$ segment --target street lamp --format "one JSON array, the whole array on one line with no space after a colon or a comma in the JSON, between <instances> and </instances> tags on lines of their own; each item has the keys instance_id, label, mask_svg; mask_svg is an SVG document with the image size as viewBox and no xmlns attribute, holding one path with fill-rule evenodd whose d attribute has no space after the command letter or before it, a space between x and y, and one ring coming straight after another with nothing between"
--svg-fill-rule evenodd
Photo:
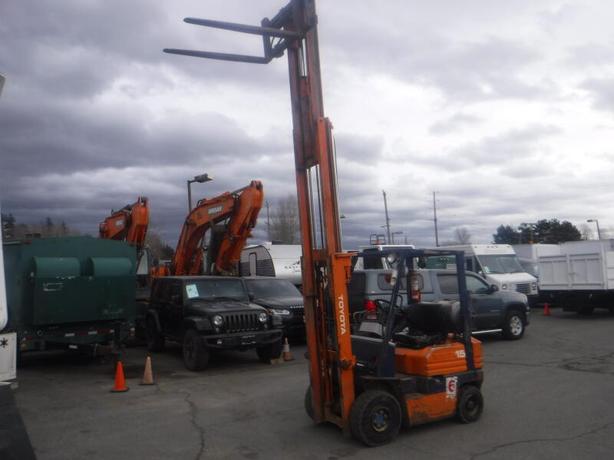
<instances>
[{"instance_id":1,"label":"street lamp","mask_svg":"<svg viewBox=\"0 0 614 460\"><path fill-rule=\"evenodd\" d=\"M586 221L590 223L594 222L596 225L598 237L598 240L601 240L601 237L599 224L598 219L589 219Z\"/></svg>"},{"instance_id":2,"label":"street lamp","mask_svg":"<svg viewBox=\"0 0 614 460\"><path fill-rule=\"evenodd\" d=\"M191 184L195 182L199 183L203 183L214 180L213 179L213 178L207 175L209 174L205 173L204 174L198 175L193 178L194 179L187 180L188 200L188 208L190 213L192 209L191 188Z\"/></svg>"}]
</instances>

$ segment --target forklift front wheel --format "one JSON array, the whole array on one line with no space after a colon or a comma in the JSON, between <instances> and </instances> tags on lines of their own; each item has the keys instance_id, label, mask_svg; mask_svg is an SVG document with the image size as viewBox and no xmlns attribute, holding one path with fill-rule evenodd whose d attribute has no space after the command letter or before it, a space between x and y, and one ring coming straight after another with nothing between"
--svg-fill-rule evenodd
<instances>
[{"instance_id":1,"label":"forklift front wheel","mask_svg":"<svg viewBox=\"0 0 614 460\"><path fill-rule=\"evenodd\" d=\"M483 397L479 388L473 385L467 385L462 388L458 403L457 414L458 419L463 423L471 423L477 421L480 417L482 413L484 404Z\"/></svg>"},{"instance_id":2,"label":"forklift front wheel","mask_svg":"<svg viewBox=\"0 0 614 460\"><path fill-rule=\"evenodd\" d=\"M353 437L370 447L382 445L391 441L396 437L400 429L402 422L402 412L399 403L395 397L387 391L377 390L368 390L363 393L355 400L350 413L350 426Z\"/></svg>"}]
</instances>

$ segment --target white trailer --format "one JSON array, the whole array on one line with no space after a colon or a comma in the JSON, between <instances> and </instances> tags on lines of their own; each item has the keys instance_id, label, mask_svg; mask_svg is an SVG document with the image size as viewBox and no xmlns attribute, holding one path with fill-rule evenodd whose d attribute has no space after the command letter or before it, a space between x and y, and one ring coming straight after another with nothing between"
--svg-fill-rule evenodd
<instances>
[{"instance_id":1,"label":"white trailer","mask_svg":"<svg viewBox=\"0 0 614 460\"><path fill-rule=\"evenodd\" d=\"M240 276L271 276L288 280L297 286L302 286L302 281L301 260L302 252L301 245L278 245L267 242L260 245L247 246L242 250L239 270Z\"/></svg>"},{"instance_id":2,"label":"white trailer","mask_svg":"<svg viewBox=\"0 0 614 460\"><path fill-rule=\"evenodd\" d=\"M4 261L2 237L2 230L0 227L0 383L5 383L16 379L16 348L17 344L16 333L2 333L8 322L8 310L6 292L4 268Z\"/></svg>"},{"instance_id":3,"label":"white trailer","mask_svg":"<svg viewBox=\"0 0 614 460\"><path fill-rule=\"evenodd\" d=\"M555 306L559 306L568 311L575 311L582 314L591 314L595 308L608 308L614 312L614 239L596 240L569 242L558 245L558 254L539 256L538 261L540 275L539 286L543 298Z\"/></svg>"},{"instance_id":4,"label":"white trailer","mask_svg":"<svg viewBox=\"0 0 614 460\"><path fill-rule=\"evenodd\" d=\"M519 262L526 271L537 278L539 278L538 258L541 256L556 255L560 253L559 246L558 244L548 244L539 243L535 244L522 244L512 245L513 248L518 257Z\"/></svg>"},{"instance_id":5,"label":"white trailer","mask_svg":"<svg viewBox=\"0 0 614 460\"><path fill-rule=\"evenodd\" d=\"M8 322L8 311L5 282L4 267L3 245L2 238L2 229L0 225L0 382L7 382L16 379L16 346L17 342L15 333L2 333ZM0 93L1 95L5 80L5 77L0 74Z\"/></svg>"}]
</instances>

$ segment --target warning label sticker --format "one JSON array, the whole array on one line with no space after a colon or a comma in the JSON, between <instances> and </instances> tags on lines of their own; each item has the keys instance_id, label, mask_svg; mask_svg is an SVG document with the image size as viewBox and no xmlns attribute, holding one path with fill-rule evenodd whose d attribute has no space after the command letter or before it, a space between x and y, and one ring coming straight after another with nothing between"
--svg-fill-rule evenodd
<instances>
[{"instance_id":1,"label":"warning label sticker","mask_svg":"<svg viewBox=\"0 0 614 460\"><path fill-rule=\"evenodd\" d=\"M456 398L457 395L458 377L454 376L456 377L447 377L446 380L446 397L451 399Z\"/></svg>"}]
</instances>

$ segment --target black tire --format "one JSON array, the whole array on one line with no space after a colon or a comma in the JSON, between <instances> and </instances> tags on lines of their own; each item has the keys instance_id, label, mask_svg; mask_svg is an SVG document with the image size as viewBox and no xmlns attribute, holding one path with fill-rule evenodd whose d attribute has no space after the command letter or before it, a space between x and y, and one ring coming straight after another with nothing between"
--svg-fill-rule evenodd
<instances>
[{"instance_id":1,"label":"black tire","mask_svg":"<svg viewBox=\"0 0 614 460\"><path fill-rule=\"evenodd\" d=\"M312 397L311 386L308 386L305 395L304 400L304 404L305 410L308 416L313 420L314 418L314 413Z\"/></svg>"},{"instance_id":2,"label":"black tire","mask_svg":"<svg viewBox=\"0 0 614 460\"><path fill-rule=\"evenodd\" d=\"M185 366L188 370L195 371L200 371L206 368L209 361L210 354L201 336L193 329L189 329L184 336L182 352Z\"/></svg>"},{"instance_id":3,"label":"black tire","mask_svg":"<svg viewBox=\"0 0 614 460\"><path fill-rule=\"evenodd\" d=\"M392 394L386 391L378 390L368 390L364 392L355 400L350 413L350 425L352 436L366 445L370 447L382 445L391 441L397 436L402 424L402 412L398 401Z\"/></svg>"},{"instance_id":4,"label":"black tire","mask_svg":"<svg viewBox=\"0 0 614 460\"><path fill-rule=\"evenodd\" d=\"M148 316L146 323L146 335L147 347L149 351L154 352L159 352L163 350L165 346L165 339L158 329L154 317Z\"/></svg>"},{"instance_id":5,"label":"black tire","mask_svg":"<svg viewBox=\"0 0 614 460\"><path fill-rule=\"evenodd\" d=\"M258 357L260 361L266 364L270 364L271 360L280 358L282 351L282 347L283 347L281 339L277 341L256 348L256 352Z\"/></svg>"},{"instance_id":6,"label":"black tire","mask_svg":"<svg viewBox=\"0 0 614 460\"><path fill-rule=\"evenodd\" d=\"M483 411L484 404L483 397L479 388L473 385L465 385L460 392L460 396L458 400L457 411L457 418L463 423L471 423L477 421L480 417Z\"/></svg>"},{"instance_id":7,"label":"black tire","mask_svg":"<svg viewBox=\"0 0 614 460\"><path fill-rule=\"evenodd\" d=\"M522 338L524 334L525 330L525 324L524 315L520 312L516 310L509 310L506 315L504 322L502 326L502 330L504 338L511 340L516 340Z\"/></svg>"}]
</instances>

